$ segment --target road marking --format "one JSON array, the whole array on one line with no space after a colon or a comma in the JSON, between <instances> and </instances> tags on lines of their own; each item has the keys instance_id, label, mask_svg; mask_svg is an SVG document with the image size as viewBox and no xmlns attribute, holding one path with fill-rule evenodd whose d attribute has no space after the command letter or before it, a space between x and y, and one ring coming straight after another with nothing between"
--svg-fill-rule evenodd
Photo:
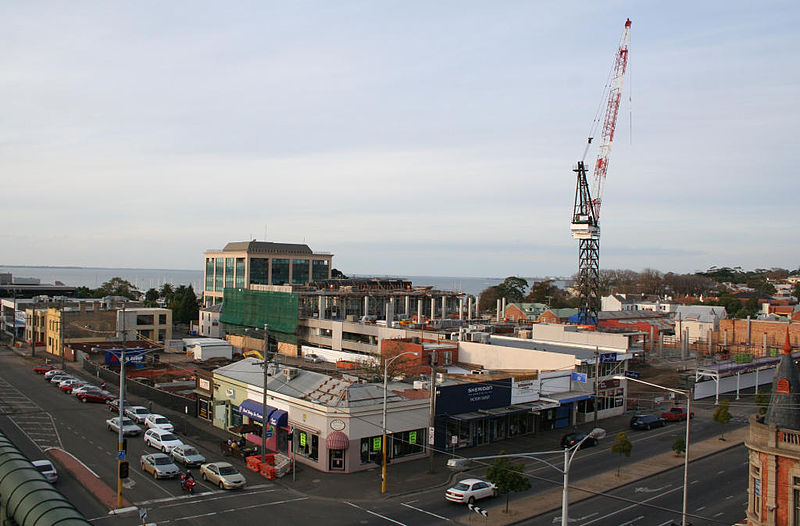
<instances>
[{"instance_id":1,"label":"road marking","mask_svg":"<svg viewBox=\"0 0 800 526\"><path fill-rule=\"evenodd\" d=\"M164 524L170 522L178 522L178 521L194 519L202 517L212 516L218 514L223 514L231 512L235 512L246 509L276 505L305 500L307 500L311 497L300 497L293 499L288 499L280 501L256 504L248 506L239 507L198 515L176 518L167 520L159 521L160 524Z\"/></svg>"},{"instance_id":2,"label":"road marking","mask_svg":"<svg viewBox=\"0 0 800 526\"><path fill-rule=\"evenodd\" d=\"M172 519L172 521L177 522L177 521L194 519L202 517L212 516L217 514L217 512L212 512L208 513L197 515Z\"/></svg>"},{"instance_id":3,"label":"road marking","mask_svg":"<svg viewBox=\"0 0 800 526\"><path fill-rule=\"evenodd\" d=\"M619 524L621 525L619 526L627 526L632 524L644 518L644 516L639 516L627 522Z\"/></svg>"},{"instance_id":4,"label":"road marking","mask_svg":"<svg viewBox=\"0 0 800 526\"><path fill-rule=\"evenodd\" d=\"M697 512L701 511L706 508L706 506L702 506L696 509Z\"/></svg>"},{"instance_id":5,"label":"road marking","mask_svg":"<svg viewBox=\"0 0 800 526\"><path fill-rule=\"evenodd\" d=\"M135 506L129 506L131 507L119 508L113 509L108 512L109 515L117 515L130 512L136 511L138 508Z\"/></svg>"},{"instance_id":6,"label":"road marking","mask_svg":"<svg viewBox=\"0 0 800 526\"><path fill-rule=\"evenodd\" d=\"M671 484L667 484L667 485L660 487L661 488L650 489L646 487L636 487L634 492L637 493L651 493L664 490L665 489L671 486Z\"/></svg>"},{"instance_id":7,"label":"road marking","mask_svg":"<svg viewBox=\"0 0 800 526\"><path fill-rule=\"evenodd\" d=\"M719 471L718 471L717 475L721 475L725 473L725 471L723 470Z\"/></svg>"},{"instance_id":8,"label":"road marking","mask_svg":"<svg viewBox=\"0 0 800 526\"><path fill-rule=\"evenodd\" d=\"M587 522L582 526L588 526L588 525L609 517L613 516L624 511L627 511L636 507L643 503L646 503L652 500L665 496L670 493L677 491L682 490L682 487L678 487L668 490L661 494L652 496L652 497L618 510L588 522Z\"/></svg>"},{"instance_id":9,"label":"road marking","mask_svg":"<svg viewBox=\"0 0 800 526\"><path fill-rule=\"evenodd\" d=\"M195 494L198 496L217 495L219 496L213 498L203 499L203 502L205 502L227 498L232 498L244 493L232 493L222 490L215 490L217 491L212 491ZM161 506L161 508L167 508L186 505L183 501L175 504L171 504L166 506ZM266 493L276 491L275 489L268 490L257 492L248 492L243 494L252 495L260 493ZM168 502L177 500L181 497L179 496L171 498L163 499L158 499L159 501Z\"/></svg>"},{"instance_id":10,"label":"road marking","mask_svg":"<svg viewBox=\"0 0 800 526\"><path fill-rule=\"evenodd\" d=\"M377 517L378 517L401 526L408 526L403 523L390 518L372 511L352 503L345 500L345 503L355 508L359 509Z\"/></svg>"},{"instance_id":11,"label":"road marking","mask_svg":"<svg viewBox=\"0 0 800 526\"><path fill-rule=\"evenodd\" d=\"M727 496L726 499L727 500L733 498L733 495L729 495L731 496Z\"/></svg>"},{"instance_id":12,"label":"road marking","mask_svg":"<svg viewBox=\"0 0 800 526\"><path fill-rule=\"evenodd\" d=\"M448 518L413 506L412 506L407 503L402 503L400 504L411 509L424 513L432 516L446 521L452 520ZM415 502L417 501L412 501Z\"/></svg>"},{"instance_id":13,"label":"road marking","mask_svg":"<svg viewBox=\"0 0 800 526\"><path fill-rule=\"evenodd\" d=\"M692 484L692 485L697 483L699 482L698 480L694 480L689 483Z\"/></svg>"},{"instance_id":14,"label":"road marking","mask_svg":"<svg viewBox=\"0 0 800 526\"><path fill-rule=\"evenodd\" d=\"M718 517L723 515L723 512L720 512L716 514L715 513L714 517Z\"/></svg>"}]
</instances>

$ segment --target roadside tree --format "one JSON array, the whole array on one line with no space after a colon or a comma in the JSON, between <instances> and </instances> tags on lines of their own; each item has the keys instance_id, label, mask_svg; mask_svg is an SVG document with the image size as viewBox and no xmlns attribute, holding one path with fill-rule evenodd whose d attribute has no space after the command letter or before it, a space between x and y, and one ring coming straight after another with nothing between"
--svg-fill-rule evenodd
<instances>
[{"instance_id":1,"label":"roadside tree","mask_svg":"<svg viewBox=\"0 0 800 526\"><path fill-rule=\"evenodd\" d=\"M672 449L675 453L677 457L681 455L686 451L686 446L684 438L679 436L675 438L673 442Z\"/></svg>"},{"instance_id":2,"label":"roadside tree","mask_svg":"<svg viewBox=\"0 0 800 526\"><path fill-rule=\"evenodd\" d=\"M616 436L615 442L611 445L611 452L619 455L617 474L619 478L621 468L622 456L629 457L631 456L633 445L626 433L622 432Z\"/></svg>"},{"instance_id":3,"label":"roadside tree","mask_svg":"<svg viewBox=\"0 0 800 526\"><path fill-rule=\"evenodd\" d=\"M509 499L510 492L519 492L527 490L531 487L530 480L524 474L524 463L515 464L510 462L508 458L496 458L492 466L487 469L487 479L497 487L497 494L506 494L506 500L505 513L508 513ZM501 455L506 454L502 450Z\"/></svg>"},{"instance_id":4,"label":"roadside tree","mask_svg":"<svg viewBox=\"0 0 800 526\"><path fill-rule=\"evenodd\" d=\"M731 415L729 411L729 401L724 398L714 412L712 416L712 420L718 423L722 426L722 432L719 440L725 440L724 435L725 430L726 426L731 419Z\"/></svg>"}]
</instances>

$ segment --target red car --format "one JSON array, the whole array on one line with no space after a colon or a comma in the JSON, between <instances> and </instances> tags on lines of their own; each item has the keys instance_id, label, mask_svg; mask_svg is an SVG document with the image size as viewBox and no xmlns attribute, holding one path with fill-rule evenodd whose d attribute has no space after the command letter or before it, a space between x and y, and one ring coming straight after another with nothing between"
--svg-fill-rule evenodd
<instances>
[{"instance_id":1,"label":"red car","mask_svg":"<svg viewBox=\"0 0 800 526\"><path fill-rule=\"evenodd\" d=\"M71 384L60 387L61 391L67 394L72 394L73 389L77 387L82 386L87 384L87 382L78 381L80 382L71 383Z\"/></svg>"},{"instance_id":2,"label":"red car","mask_svg":"<svg viewBox=\"0 0 800 526\"><path fill-rule=\"evenodd\" d=\"M687 416L686 409L679 407L672 407L669 411L662 413L661 416L664 420L671 422L675 422L682 421L686 420ZM694 411L689 415L689 419L694 417Z\"/></svg>"},{"instance_id":3,"label":"red car","mask_svg":"<svg viewBox=\"0 0 800 526\"><path fill-rule=\"evenodd\" d=\"M34 366L33 371L38 374L44 374L45 372L58 368L54 365L48 364L41 364L41 365Z\"/></svg>"},{"instance_id":4,"label":"red car","mask_svg":"<svg viewBox=\"0 0 800 526\"><path fill-rule=\"evenodd\" d=\"M108 392L88 391L87 392L83 392L76 395L77 399L84 403L90 402L97 403L105 403L116 398Z\"/></svg>"}]
</instances>

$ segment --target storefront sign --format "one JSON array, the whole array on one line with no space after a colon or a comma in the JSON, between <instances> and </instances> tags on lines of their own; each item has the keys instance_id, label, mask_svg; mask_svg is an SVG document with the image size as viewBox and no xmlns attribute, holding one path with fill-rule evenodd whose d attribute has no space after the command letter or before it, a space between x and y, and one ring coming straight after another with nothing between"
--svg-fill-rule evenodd
<instances>
[{"instance_id":1,"label":"storefront sign","mask_svg":"<svg viewBox=\"0 0 800 526\"><path fill-rule=\"evenodd\" d=\"M598 384L600 389L604 389L615 388L619 386L620 382L620 381L616 379L612 379L610 380L606 380L602 381Z\"/></svg>"},{"instance_id":2,"label":"storefront sign","mask_svg":"<svg viewBox=\"0 0 800 526\"><path fill-rule=\"evenodd\" d=\"M210 391L210 381L207 379L199 378L198 381L198 387L203 390Z\"/></svg>"},{"instance_id":3,"label":"storefront sign","mask_svg":"<svg viewBox=\"0 0 800 526\"><path fill-rule=\"evenodd\" d=\"M372 447L373 451L380 451L381 449L382 437L374 437L372 443Z\"/></svg>"},{"instance_id":4,"label":"storefront sign","mask_svg":"<svg viewBox=\"0 0 800 526\"><path fill-rule=\"evenodd\" d=\"M611 363L616 362L618 361L617 354L618 353L600 353L599 357L600 359L600 363Z\"/></svg>"},{"instance_id":5,"label":"storefront sign","mask_svg":"<svg viewBox=\"0 0 800 526\"><path fill-rule=\"evenodd\" d=\"M305 447L307 443L307 437L306 433L301 431L299 434L299 439L300 447Z\"/></svg>"},{"instance_id":6,"label":"storefront sign","mask_svg":"<svg viewBox=\"0 0 800 526\"><path fill-rule=\"evenodd\" d=\"M475 383L469 383L440 387L436 405L436 414L455 414L478 410L507 406L511 404L512 378Z\"/></svg>"},{"instance_id":7,"label":"storefront sign","mask_svg":"<svg viewBox=\"0 0 800 526\"><path fill-rule=\"evenodd\" d=\"M573 372L572 375L572 381L578 382L581 383L586 383L587 379L587 375L583 373Z\"/></svg>"},{"instance_id":8,"label":"storefront sign","mask_svg":"<svg viewBox=\"0 0 800 526\"><path fill-rule=\"evenodd\" d=\"M226 391L226 395L230 398L234 398L235 396L235 390L231 388L227 388Z\"/></svg>"},{"instance_id":9,"label":"storefront sign","mask_svg":"<svg viewBox=\"0 0 800 526\"><path fill-rule=\"evenodd\" d=\"M409 443L412 444L416 444L417 442L417 432L415 431L410 431L409 434Z\"/></svg>"},{"instance_id":10,"label":"storefront sign","mask_svg":"<svg viewBox=\"0 0 800 526\"><path fill-rule=\"evenodd\" d=\"M334 419L329 424L331 429L337 431L341 431L345 429L345 422L339 419Z\"/></svg>"}]
</instances>

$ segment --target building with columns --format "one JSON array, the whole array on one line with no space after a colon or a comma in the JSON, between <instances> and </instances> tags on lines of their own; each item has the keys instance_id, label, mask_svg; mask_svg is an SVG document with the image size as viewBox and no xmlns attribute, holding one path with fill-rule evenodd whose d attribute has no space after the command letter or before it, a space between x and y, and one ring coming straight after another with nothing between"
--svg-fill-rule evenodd
<instances>
[{"instance_id":1,"label":"building with columns","mask_svg":"<svg viewBox=\"0 0 800 526\"><path fill-rule=\"evenodd\" d=\"M750 418L749 434L746 444L749 451L750 471L748 489L747 526L792 526L800 524L800 408L800 378L791 351L788 327L781 360L773 380L770 403L764 416L754 415Z\"/></svg>"}]
</instances>

